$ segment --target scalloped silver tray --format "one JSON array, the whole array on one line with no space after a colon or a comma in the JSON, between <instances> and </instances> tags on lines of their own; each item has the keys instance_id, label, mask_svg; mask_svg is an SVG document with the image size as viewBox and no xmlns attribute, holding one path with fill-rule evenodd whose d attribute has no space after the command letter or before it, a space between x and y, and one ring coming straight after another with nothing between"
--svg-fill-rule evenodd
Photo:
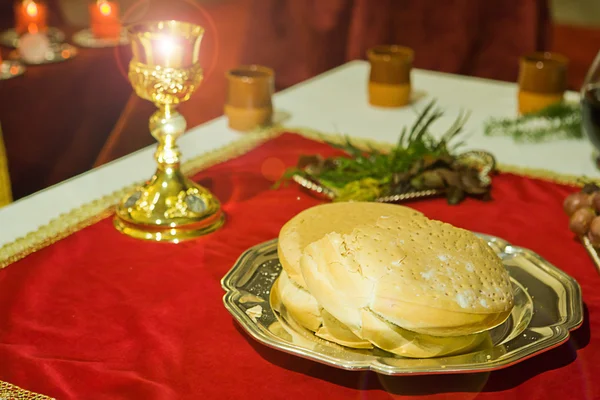
<instances>
[{"instance_id":1,"label":"scalloped silver tray","mask_svg":"<svg viewBox=\"0 0 600 400\"><path fill-rule=\"evenodd\" d=\"M457 158L458 162L466 164L479 165L479 179L487 186L491 185L491 173L496 169L496 159L491 153L481 150L473 150L460 154ZM412 190L401 193L380 197L374 200L375 202L390 203L396 203L411 200L422 199L445 194L443 189L424 189L422 190ZM336 190L313 180L307 178L298 174L294 174L291 179L302 187L318 197L328 200L333 200L337 197Z\"/></svg>"},{"instance_id":2,"label":"scalloped silver tray","mask_svg":"<svg viewBox=\"0 0 600 400\"><path fill-rule=\"evenodd\" d=\"M18 48L19 42L19 34L13 29L9 29L0 33L0 44L9 47L14 48ZM65 38L65 34L60 29L53 27L48 27L46 34L51 43L60 43L64 42Z\"/></svg>"},{"instance_id":3,"label":"scalloped silver tray","mask_svg":"<svg viewBox=\"0 0 600 400\"><path fill-rule=\"evenodd\" d=\"M129 44L129 39L127 35L127 31L123 29L119 37L114 39L110 38L96 38L92 33L91 29L84 29L79 31L72 36L72 39L75 44L81 47L92 48L99 48L114 47L121 46Z\"/></svg>"},{"instance_id":4,"label":"scalloped silver tray","mask_svg":"<svg viewBox=\"0 0 600 400\"><path fill-rule=\"evenodd\" d=\"M583 305L579 284L571 277L530 250L513 246L504 240L493 236L477 234L487 241L502 259L511 276L515 297L515 307L507 321L490 332L490 341L484 346L468 354L428 359L410 359L394 355L378 349L370 350L359 350L346 348L319 338L287 318L286 311L277 300L277 293L271 290L281 270L277 254L277 239L252 247L243 253L233 267L222 279L222 286L225 290L224 303L226 308L249 335L265 345L295 355L346 370L371 370L388 375L404 375L481 372L501 369L560 345L568 340L570 332L583 323Z\"/></svg>"}]
</instances>

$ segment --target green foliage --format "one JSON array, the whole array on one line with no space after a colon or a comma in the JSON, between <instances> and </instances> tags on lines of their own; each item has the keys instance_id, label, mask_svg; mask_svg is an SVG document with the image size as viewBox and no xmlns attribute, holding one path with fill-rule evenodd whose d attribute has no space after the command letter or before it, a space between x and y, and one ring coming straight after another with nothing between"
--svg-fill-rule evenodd
<instances>
[{"instance_id":1,"label":"green foliage","mask_svg":"<svg viewBox=\"0 0 600 400\"><path fill-rule=\"evenodd\" d=\"M287 170L281 181L287 181L297 174L301 175L333 190L336 195L335 201L360 200L369 201L385 195L400 193L411 190L434 188L426 185L435 183L435 188L443 188L449 186L449 182L458 187L461 192L470 193L469 188L462 187L459 170L455 171L453 151L464 143L456 141L469 117L468 113L460 113L454 122L440 138L436 139L430 132L431 126L444 115L442 111L436 108L434 99L423 109L410 129L403 128L397 143L390 151L385 152L372 148L363 149L356 146L348 136L340 143L327 142L330 146L342 150L345 156L326 158L316 155L302 156L296 167ZM413 179L425 171L430 172L430 179ZM411 183L418 182L418 187Z\"/></svg>"},{"instance_id":2,"label":"green foliage","mask_svg":"<svg viewBox=\"0 0 600 400\"><path fill-rule=\"evenodd\" d=\"M514 141L520 143L539 143L559 139L581 139L583 136L581 125L581 114L579 104L573 103L562 102L547 107L537 112L523 115L516 118L493 118L487 121L484 133L489 136L509 136L513 137Z\"/></svg>"}]
</instances>

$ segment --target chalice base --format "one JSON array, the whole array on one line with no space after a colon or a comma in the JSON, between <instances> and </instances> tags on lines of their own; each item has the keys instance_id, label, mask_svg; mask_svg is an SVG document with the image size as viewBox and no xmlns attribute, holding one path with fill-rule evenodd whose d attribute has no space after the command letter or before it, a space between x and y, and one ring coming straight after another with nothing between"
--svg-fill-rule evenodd
<instances>
[{"instance_id":1,"label":"chalice base","mask_svg":"<svg viewBox=\"0 0 600 400\"><path fill-rule=\"evenodd\" d=\"M150 181L122 200L117 208L114 223L117 230L131 237L152 241L177 243L184 240L193 239L212 232L221 227L225 221L225 215L221 209L220 203L210 191L187 178L177 169L173 168L159 169Z\"/></svg>"}]
</instances>

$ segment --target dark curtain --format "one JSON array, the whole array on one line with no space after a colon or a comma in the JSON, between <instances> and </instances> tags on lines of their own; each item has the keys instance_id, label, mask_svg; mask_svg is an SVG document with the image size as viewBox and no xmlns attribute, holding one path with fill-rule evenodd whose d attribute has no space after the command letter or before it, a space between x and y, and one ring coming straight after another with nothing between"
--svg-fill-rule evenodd
<instances>
[{"instance_id":1,"label":"dark curtain","mask_svg":"<svg viewBox=\"0 0 600 400\"><path fill-rule=\"evenodd\" d=\"M92 49L78 48L78 55L71 60L59 63L28 66L24 75L13 79L0 81L0 121L3 131L14 198L18 199L49 186L89 170L118 118L132 90L119 65L129 58L129 48L124 46L117 48ZM64 23L58 0L48 0L49 25L63 30L69 42L71 34L78 30ZM14 26L13 0L0 0L0 31ZM2 47L2 56L7 59L12 49Z\"/></svg>"},{"instance_id":2,"label":"dark curtain","mask_svg":"<svg viewBox=\"0 0 600 400\"><path fill-rule=\"evenodd\" d=\"M547 0L291 0L254 0L243 59L244 63L258 63L276 68L278 88L286 87L318 74L352 59L363 59L369 47L377 44L394 43L408 46L416 50L415 67L453 73L511 81L517 78L518 56L533 51L546 49L550 24Z\"/></svg>"}]
</instances>

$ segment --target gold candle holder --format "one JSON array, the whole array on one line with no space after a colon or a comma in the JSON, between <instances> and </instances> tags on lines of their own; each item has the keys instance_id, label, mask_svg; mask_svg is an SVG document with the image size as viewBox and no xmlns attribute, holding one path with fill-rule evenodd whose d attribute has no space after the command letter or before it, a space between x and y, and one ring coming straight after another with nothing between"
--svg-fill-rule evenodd
<instances>
[{"instance_id":1,"label":"gold candle holder","mask_svg":"<svg viewBox=\"0 0 600 400\"><path fill-rule=\"evenodd\" d=\"M188 100L203 80L203 71L198 61L200 44L205 30L197 25L176 21L161 21L133 25L127 29L132 46L133 58L129 66L129 78L137 95L154 103L159 108L150 118L150 132L158 140L158 148L155 154L158 167L153 177L145 184L123 199L117 208L114 224L120 232L139 239L174 242L197 237L218 229L224 222L224 214L221 209L220 203L210 191L185 177L180 169L181 152L176 144L177 138L183 134L186 128L185 118L175 110L179 104Z\"/></svg>"}]
</instances>

